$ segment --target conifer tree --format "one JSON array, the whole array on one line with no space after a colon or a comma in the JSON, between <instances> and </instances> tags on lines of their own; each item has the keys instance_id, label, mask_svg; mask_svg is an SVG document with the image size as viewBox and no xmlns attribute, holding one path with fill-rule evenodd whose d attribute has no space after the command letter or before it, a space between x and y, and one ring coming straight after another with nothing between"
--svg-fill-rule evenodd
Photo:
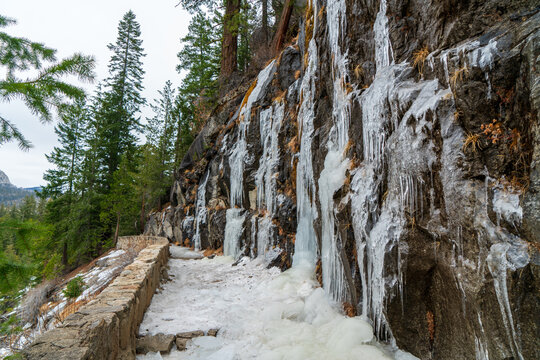
<instances>
[{"instance_id":1,"label":"conifer tree","mask_svg":"<svg viewBox=\"0 0 540 360\"><path fill-rule=\"evenodd\" d=\"M240 6L241 0L224 0L223 3L225 10L222 18L221 35L220 77L224 80L232 75L232 74L237 68L238 31L239 27L238 17L240 10ZM194 12L201 11L204 7L213 8L222 2L215 0L180 0L180 2L187 11Z\"/></svg>"},{"instance_id":2,"label":"conifer tree","mask_svg":"<svg viewBox=\"0 0 540 360\"><path fill-rule=\"evenodd\" d=\"M130 158L134 152L138 134L141 128L138 116L140 108L145 102L141 95L143 88L142 82L144 74L142 59L145 55L143 52L140 27L132 11L128 11L123 17L118 26L118 34L116 42L108 46L113 53L109 65L109 77L105 83L103 92L97 98L95 117L96 140L95 144L101 166L100 170L104 175L104 189L109 189L112 182L113 174L118 168L121 158L125 154Z\"/></svg>"},{"instance_id":3,"label":"conifer tree","mask_svg":"<svg viewBox=\"0 0 540 360\"><path fill-rule=\"evenodd\" d=\"M68 263L68 248L78 241L78 237L71 230L73 226L72 210L74 203L78 201L77 182L81 177L81 168L86 145L89 120L89 113L84 99L80 99L72 105L68 106L62 111L60 121L55 129L60 145L54 148L51 154L47 156L48 161L56 167L45 172L44 179L49 183L42 190L41 198L52 198L48 205L47 220L55 226L53 235L56 240L59 250L62 254L62 262L65 267Z\"/></svg>"},{"instance_id":4,"label":"conifer tree","mask_svg":"<svg viewBox=\"0 0 540 360\"><path fill-rule=\"evenodd\" d=\"M182 109L182 117L187 120L197 124L206 111L212 106L217 89L217 79L219 75L220 53L220 36L215 25L217 19L211 19L203 13L199 12L192 19L189 28L189 32L187 36L181 39L185 47L177 54L180 62L177 68L177 72L187 71L179 91L185 105Z\"/></svg>"},{"instance_id":5,"label":"conifer tree","mask_svg":"<svg viewBox=\"0 0 540 360\"><path fill-rule=\"evenodd\" d=\"M110 192L105 197L102 205L106 212L101 212L101 221L106 224L112 221L115 226L113 243L110 245L115 246L119 235L124 235L136 233L138 229L135 225L135 221L138 208L136 197L135 177L131 170L133 160L124 155L121 160L118 170L114 174L113 181ZM110 214L114 215L111 218Z\"/></svg>"},{"instance_id":6,"label":"conifer tree","mask_svg":"<svg viewBox=\"0 0 540 360\"><path fill-rule=\"evenodd\" d=\"M76 54L60 61L56 59L56 50L47 47L40 43L33 42L25 38L11 36L4 32L0 32L0 68L5 77L0 79L0 101L8 102L14 99L21 99L34 115L39 116L42 122L51 122L53 114L51 110L60 108L69 100L84 97L84 90L62 80L65 76L72 75L76 76L83 81L90 81L94 79L94 61L92 57ZM4 118L0 113L0 145L9 141L17 141L20 148L26 150L32 146L11 120ZM15 24L16 20L0 15L0 28ZM22 78L20 73L31 70L38 75Z\"/></svg>"},{"instance_id":7,"label":"conifer tree","mask_svg":"<svg viewBox=\"0 0 540 360\"><path fill-rule=\"evenodd\" d=\"M175 134L175 128L178 123L179 113L178 109L175 105L175 92L172 88L172 83L168 80L163 89L158 92L160 97L154 101L151 107L154 112L154 117L146 119L148 123L145 128L145 132L147 143L142 147L141 152L142 159L137 179L137 187L141 201L140 216L140 227L143 231L146 209L156 206L160 208L162 203L162 199L172 184L172 173L174 168Z\"/></svg>"},{"instance_id":8,"label":"conifer tree","mask_svg":"<svg viewBox=\"0 0 540 360\"><path fill-rule=\"evenodd\" d=\"M67 106L61 113L60 120L55 130L60 146L55 146L51 154L46 156L49 162L56 167L46 171L44 177L48 184L43 190L45 197L55 197L66 193L71 195L75 189L75 181L80 175L80 169L84 154L84 147L86 146L88 125L90 120L89 113L85 100L81 98L72 105Z\"/></svg>"},{"instance_id":9,"label":"conifer tree","mask_svg":"<svg viewBox=\"0 0 540 360\"><path fill-rule=\"evenodd\" d=\"M98 223L101 228L98 242L95 247L95 252L100 253L112 236L118 234L116 230L120 225L117 209L121 207L118 202L126 197L118 196L119 184L116 173L119 169L122 161L126 168L123 175L133 174L137 166L138 160L136 156L138 135L141 131L141 127L138 114L141 107L145 102L141 94L143 87L142 83L144 72L142 65L143 52L140 27L132 11L128 11L119 22L117 39L115 43L108 46L113 53L109 64L109 76L96 96L96 102L93 114L94 137L89 141L92 152L92 163L98 176L93 178L97 193L88 195L98 208L90 210L91 214L99 213L99 219ZM93 227L97 224L85 224ZM123 179L121 184L127 183Z\"/></svg>"}]
</instances>

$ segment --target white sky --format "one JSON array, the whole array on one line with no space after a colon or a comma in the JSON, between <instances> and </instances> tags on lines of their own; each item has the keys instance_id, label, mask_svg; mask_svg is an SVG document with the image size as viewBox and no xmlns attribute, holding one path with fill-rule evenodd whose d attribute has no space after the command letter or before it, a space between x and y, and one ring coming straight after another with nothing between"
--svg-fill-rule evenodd
<instances>
[{"instance_id":1,"label":"white sky","mask_svg":"<svg viewBox=\"0 0 540 360\"><path fill-rule=\"evenodd\" d=\"M39 0L0 0L0 14L17 19L18 24L2 29L12 35L26 37L58 50L58 58L63 58L77 52L95 56L97 63L96 69L97 79L93 86L84 86L90 90L102 79L108 76L107 66L111 53L107 48L108 44L116 41L118 22L129 9L133 10L141 27L141 36L146 55L143 59L144 67L146 72L144 81L145 89L143 94L150 103L157 95L157 90L161 89L167 80L171 80L175 86L179 85L180 77L175 68L178 63L177 54L181 47L180 38L187 34L190 17L181 7L175 7L179 0ZM0 102L0 111L3 116L13 121L28 139L33 143L34 147L25 153L19 150L16 143L0 144L0 170L4 171L14 185L21 187L32 187L46 184L42 178L44 171L51 168L45 157L57 143L53 124L43 124L25 108L22 102L15 101L10 103ZM143 112L143 118L152 113L146 108Z\"/></svg>"}]
</instances>

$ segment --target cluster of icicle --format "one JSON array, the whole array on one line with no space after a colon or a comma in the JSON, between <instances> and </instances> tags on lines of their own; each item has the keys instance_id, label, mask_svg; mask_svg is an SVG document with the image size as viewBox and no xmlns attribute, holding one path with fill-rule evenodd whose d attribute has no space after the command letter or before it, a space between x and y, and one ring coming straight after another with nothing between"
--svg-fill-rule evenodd
<instances>
[{"instance_id":1,"label":"cluster of icicle","mask_svg":"<svg viewBox=\"0 0 540 360\"><path fill-rule=\"evenodd\" d=\"M300 141L296 174L297 226L293 266L314 266L321 259L324 291L335 301L356 301L363 318L370 320L378 337L393 340L384 307L392 289L403 299L404 276L402 268L406 260L407 245L399 242L407 222L424 213L424 192L431 199L430 218L438 218L440 210L434 208L433 165L439 160L444 193L461 196L457 163L462 154L463 133L454 122L454 101L450 83L448 67L465 58L469 66L483 68L489 85L488 71L497 55L496 40L483 47L476 41L451 49L430 54L426 60L433 70L436 65L444 67L445 79L418 80L409 77L410 63L394 63L389 35L386 0L382 0L374 24L376 75L370 86L361 92L345 82L349 79L347 51L343 50L346 39L346 0L336 0L325 3L328 41L331 47L333 92L332 122L323 169L317 181L313 176L312 138L314 131L316 81L318 69L318 51L316 39L309 39L307 61L299 86L302 101L298 109L298 137ZM224 247L225 255L236 257L242 252L241 238L246 218L243 183L245 163L251 158L247 148L246 134L251 120L252 107L265 93L277 66L274 60L258 75L254 89L246 95L238 114L235 144L227 151L230 168L230 207L227 211ZM263 154L255 177L259 215L251 218L252 246L256 244L259 257L269 250L277 199L275 174L279 160L279 134L284 116L285 105L280 100L260 112L259 125ZM495 225L490 222L487 213L479 216L478 224L493 243L487 259L487 267L494 279L495 288L514 354L521 358L510 309L506 285L506 269L523 267L528 261L522 250L523 242L507 233L494 230ZM358 263L362 287L362 299L354 299L342 261L342 240L336 231L334 193L343 186L346 176L350 176L350 197ZM363 161L353 169L347 155L352 102L358 102L362 110ZM521 210L514 197L506 199L500 190L493 208L500 216L515 222L521 220ZM201 182L197 199L195 246L200 247L200 226L206 220L205 199L206 175ZM453 235L457 256L456 267L465 263L460 225L449 225L447 232ZM437 161L433 142L425 134L432 131L434 117L439 122L443 139L442 154ZM477 359L489 359L480 313L478 314ZM385 266L385 258L390 252L397 255L397 268L390 271ZM314 221L321 217L321 237L318 242L314 227ZM388 181L388 189L383 197L382 180ZM488 199L478 192L478 201L488 203ZM508 254L514 254L515 260L507 261ZM409 109L402 115L398 115L405 106ZM320 204L320 215L316 205L317 196ZM467 284L457 283L461 290ZM315 28L319 25L314 16Z\"/></svg>"}]
</instances>

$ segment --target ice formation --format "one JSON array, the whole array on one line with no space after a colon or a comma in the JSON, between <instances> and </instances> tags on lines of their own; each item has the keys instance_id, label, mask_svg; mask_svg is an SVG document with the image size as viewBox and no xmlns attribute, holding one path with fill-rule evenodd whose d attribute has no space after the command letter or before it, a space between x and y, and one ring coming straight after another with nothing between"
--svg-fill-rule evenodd
<instances>
[{"instance_id":1,"label":"ice formation","mask_svg":"<svg viewBox=\"0 0 540 360\"><path fill-rule=\"evenodd\" d=\"M203 181L199 185L199 187L197 191L196 212L195 234L193 240L195 250L200 250L201 246L200 231L201 225L206 223L207 210L206 207L206 187L208 179L210 174L208 171Z\"/></svg>"}]
</instances>

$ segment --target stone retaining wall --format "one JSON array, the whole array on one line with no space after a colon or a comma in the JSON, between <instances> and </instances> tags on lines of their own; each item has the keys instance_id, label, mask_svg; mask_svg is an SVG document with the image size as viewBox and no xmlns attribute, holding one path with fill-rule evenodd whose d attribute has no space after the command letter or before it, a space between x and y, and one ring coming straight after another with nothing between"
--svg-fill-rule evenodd
<instances>
[{"instance_id":1,"label":"stone retaining wall","mask_svg":"<svg viewBox=\"0 0 540 360\"><path fill-rule=\"evenodd\" d=\"M125 236L119 237L117 242L116 249L129 250L134 251L138 253L143 249L151 245L161 243L165 237L153 236L147 236L141 235L143 236Z\"/></svg>"},{"instance_id":2,"label":"stone retaining wall","mask_svg":"<svg viewBox=\"0 0 540 360\"><path fill-rule=\"evenodd\" d=\"M156 289L159 285L162 269L167 262L169 254L168 239L154 237L151 244L141 251L132 264L128 265L118 277L102 292L93 300L65 320L62 326L47 332L38 337L23 353L24 359L70 360L107 359L135 359L135 337L140 323ZM133 243L134 237L124 244ZM150 239L140 239L145 241Z\"/></svg>"}]
</instances>

